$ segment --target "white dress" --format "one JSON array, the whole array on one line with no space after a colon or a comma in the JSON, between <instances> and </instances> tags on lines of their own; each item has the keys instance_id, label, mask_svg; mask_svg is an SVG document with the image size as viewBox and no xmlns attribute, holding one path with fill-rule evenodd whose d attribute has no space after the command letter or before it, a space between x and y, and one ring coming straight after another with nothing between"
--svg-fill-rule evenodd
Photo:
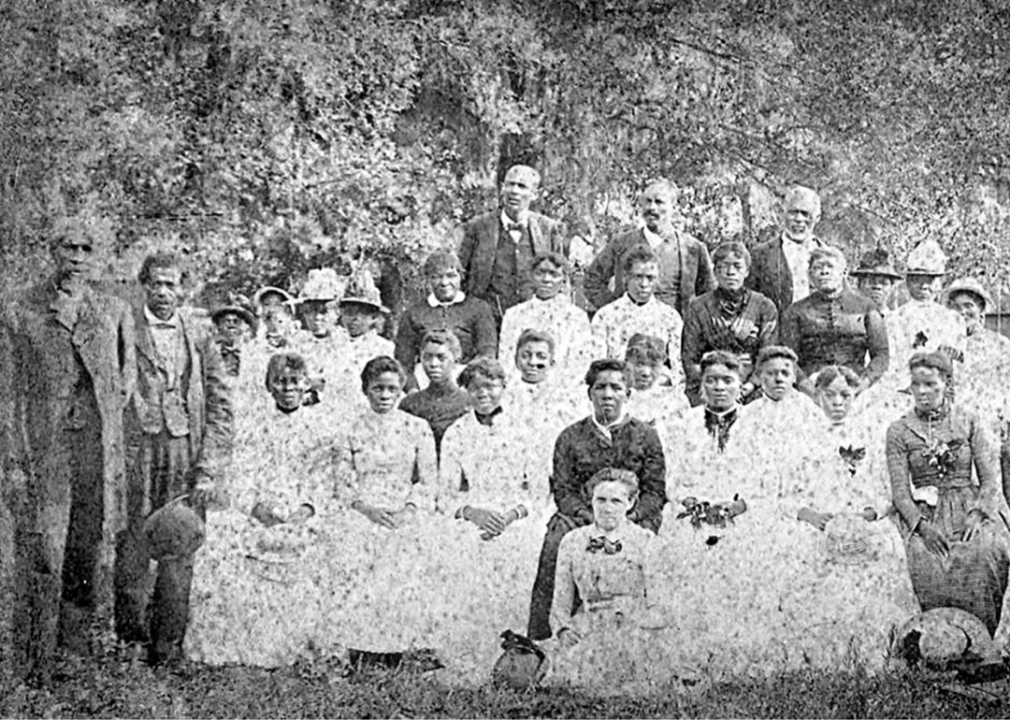
<instances>
[{"instance_id":1,"label":"white dress","mask_svg":"<svg viewBox=\"0 0 1010 720\"><path fill-rule=\"evenodd\" d=\"M326 615L324 599L330 586L323 559L330 555L331 520L333 511L332 484L324 463L327 441L324 419L316 406L286 414L274 408L258 409L236 434L235 449L227 480L233 502L228 510L207 513L206 542L195 554L190 617L184 648L188 659L214 665L233 663L267 667L289 665L299 659L338 652ZM288 517L304 503L312 506L316 515L302 524L286 523L267 528L248 514L258 502L270 503L282 517Z\"/></svg>"},{"instance_id":2,"label":"white dress","mask_svg":"<svg viewBox=\"0 0 1010 720\"><path fill-rule=\"evenodd\" d=\"M671 379L674 386L683 387L683 370L680 362L683 321L677 310L653 297L643 305L638 305L626 294L596 311L591 324L595 347L596 357L624 358L628 340L637 333L657 337L665 343L668 356L672 361Z\"/></svg>"},{"instance_id":3,"label":"white dress","mask_svg":"<svg viewBox=\"0 0 1010 720\"><path fill-rule=\"evenodd\" d=\"M513 383L519 380L518 372L515 368L516 345L522 332L527 329L532 329L549 332L555 341L555 352L556 374L561 378L577 377L582 379L593 357L592 331L587 313L572 303L568 296L561 293L548 301L534 297L508 309L503 317L499 340L499 361Z\"/></svg>"}]
</instances>

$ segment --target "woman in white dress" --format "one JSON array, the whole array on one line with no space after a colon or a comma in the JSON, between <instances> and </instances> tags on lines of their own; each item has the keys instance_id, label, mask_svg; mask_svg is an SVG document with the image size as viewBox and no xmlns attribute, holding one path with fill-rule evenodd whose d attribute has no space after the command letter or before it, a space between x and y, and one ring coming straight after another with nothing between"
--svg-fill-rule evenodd
<instances>
[{"instance_id":1,"label":"woman in white dress","mask_svg":"<svg viewBox=\"0 0 1010 720\"><path fill-rule=\"evenodd\" d=\"M207 514L206 544L196 553L191 601L191 615L185 642L186 655L193 660L215 665L231 663L269 667L288 665L301 658L338 652L323 614L323 599L328 587L322 568L328 552L327 536L333 511L332 488L323 464L314 460L324 447L327 420L317 406L303 406L309 387L305 359L291 352L273 355L266 370L266 386L272 396L271 404L257 404L238 429L229 479L233 501L230 509Z\"/></svg>"},{"instance_id":2,"label":"woman in white dress","mask_svg":"<svg viewBox=\"0 0 1010 720\"><path fill-rule=\"evenodd\" d=\"M352 667L368 664L399 665L405 652L431 649L436 600L442 588L435 573L437 547L441 539L435 530L433 487L437 474L434 436L428 423L397 408L406 381L402 366L391 357L381 356L367 362L361 374L362 388L370 405L351 426L346 438L339 440L335 449L335 486L341 510L338 520L341 534L330 560L332 584L327 618L341 643L349 649Z\"/></svg>"}]
</instances>

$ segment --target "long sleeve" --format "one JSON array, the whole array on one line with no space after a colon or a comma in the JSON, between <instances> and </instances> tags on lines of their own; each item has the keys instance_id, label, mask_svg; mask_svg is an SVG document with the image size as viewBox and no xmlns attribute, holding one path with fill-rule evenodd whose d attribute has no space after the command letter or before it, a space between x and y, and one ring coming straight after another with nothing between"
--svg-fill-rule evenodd
<instances>
[{"instance_id":1,"label":"long sleeve","mask_svg":"<svg viewBox=\"0 0 1010 720\"><path fill-rule=\"evenodd\" d=\"M908 467L907 450L903 422L899 420L891 424L886 435L886 452L887 466L890 479L892 500L897 511L909 528L914 528L920 519L921 515L911 495L910 476Z\"/></svg>"},{"instance_id":2,"label":"long sleeve","mask_svg":"<svg viewBox=\"0 0 1010 720\"><path fill-rule=\"evenodd\" d=\"M516 345L522 330L519 326L518 314L516 311L519 306L507 309L504 315L499 338L498 351L498 361L507 371L514 366L515 360Z\"/></svg>"},{"instance_id":3,"label":"long sleeve","mask_svg":"<svg viewBox=\"0 0 1010 720\"><path fill-rule=\"evenodd\" d=\"M774 345L779 343L779 315L773 303L769 300L765 299L766 302L762 303L763 307L759 313L759 329L758 350L762 349L767 346Z\"/></svg>"},{"instance_id":4,"label":"long sleeve","mask_svg":"<svg viewBox=\"0 0 1010 720\"><path fill-rule=\"evenodd\" d=\"M234 415L230 388L225 379L225 371L217 345L209 335L204 335L197 347L202 359L205 411L205 425L199 457L193 465L216 479L226 468L231 458L234 428Z\"/></svg>"},{"instance_id":5,"label":"long sleeve","mask_svg":"<svg viewBox=\"0 0 1010 720\"><path fill-rule=\"evenodd\" d=\"M438 468L436 458L435 442L433 433L427 422L420 419L418 423L411 423L414 437L413 441L415 453L415 465L411 488L407 502L412 503L419 509L427 511L433 511L435 507L438 481Z\"/></svg>"},{"instance_id":6,"label":"long sleeve","mask_svg":"<svg viewBox=\"0 0 1010 720\"><path fill-rule=\"evenodd\" d=\"M641 473L639 478L640 490L638 501L630 516L634 520L643 520L649 518L659 518L667 501L666 494L666 469L665 458L661 442L655 429L647 426L645 436L642 443L643 460Z\"/></svg>"},{"instance_id":7,"label":"long sleeve","mask_svg":"<svg viewBox=\"0 0 1010 720\"><path fill-rule=\"evenodd\" d=\"M800 359L799 366L805 365L804 359L801 353L801 347L800 343L801 335L801 315L796 304L792 304L780 314L779 333L779 343L784 346L788 347L798 354ZM797 366L797 375L802 371Z\"/></svg>"},{"instance_id":8,"label":"long sleeve","mask_svg":"<svg viewBox=\"0 0 1010 720\"><path fill-rule=\"evenodd\" d=\"M498 339L497 328L491 308L486 302L475 299L477 305L474 312L472 321L476 355L491 358L496 358L498 353Z\"/></svg>"},{"instance_id":9,"label":"long sleeve","mask_svg":"<svg viewBox=\"0 0 1010 720\"><path fill-rule=\"evenodd\" d=\"M358 473L355 464L355 441L353 436L347 436L335 445L333 452L333 480L334 496L342 506L348 508L359 499L360 491L358 481Z\"/></svg>"},{"instance_id":10,"label":"long sleeve","mask_svg":"<svg viewBox=\"0 0 1010 720\"><path fill-rule=\"evenodd\" d=\"M437 480L437 489L434 494L437 508L440 512L451 515L463 504L461 489L463 485L464 475L462 463L462 454L466 451L458 428L455 423L448 427L442 439L441 452Z\"/></svg>"},{"instance_id":11,"label":"long sleeve","mask_svg":"<svg viewBox=\"0 0 1010 720\"><path fill-rule=\"evenodd\" d=\"M556 634L563 628L570 627L572 622L574 603L577 591L575 579L575 558L579 548L578 535L570 534L562 539L558 554L555 576L553 602L551 607L550 620L551 627Z\"/></svg>"},{"instance_id":12,"label":"long sleeve","mask_svg":"<svg viewBox=\"0 0 1010 720\"><path fill-rule=\"evenodd\" d=\"M969 441L972 453L972 459L979 482L979 492L972 509L977 509L994 519L999 504L998 499L1002 491L1002 479L1000 473L999 452L984 423L980 422L977 416L971 416Z\"/></svg>"},{"instance_id":13,"label":"long sleeve","mask_svg":"<svg viewBox=\"0 0 1010 720\"><path fill-rule=\"evenodd\" d=\"M703 304L696 298L689 305L685 313L681 347L681 360L683 368L689 387L693 384L697 384L700 378L700 361L704 351L704 341L702 320L704 312Z\"/></svg>"},{"instance_id":14,"label":"long sleeve","mask_svg":"<svg viewBox=\"0 0 1010 720\"><path fill-rule=\"evenodd\" d=\"M133 315L128 306L124 302L120 313L118 327L118 354L120 362L119 370L121 381L123 407L126 407L137 387L137 373L135 325Z\"/></svg>"},{"instance_id":15,"label":"long sleeve","mask_svg":"<svg viewBox=\"0 0 1010 720\"><path fill-rule=\"evenodd\" d=\"M865 317L868 347L870 358L865 375L873 383L877 382L888 369L889 361L889 349L886 323L878 310L872 309Z\"/></svg>"},{"instance_id":16,"label":"long sleeve","mask_svg":"<svg viewBox=\"0 0 1010 720\"><path fill-rule=\"evenodd\" d=\"M586 297L594 309L599 310L620 295L617 288L612 292L609 288L608 284L615 274L616 256L615 242L610 242L598 254L586 270L584 281L584 290Z\"/></svg>"},{"instance_id":17,"label":"long sleeve","mask_svg":"<svg viewBox=\"0 0 1010 720\"><path fill-rule=\"evenodd\" d=\"M420 339L418 329L413 317L412 310L408 309L404 314L399 323L394 348L394 357L403 367L407 377L406 387L412 390L416 385L414 373L418 357L418 346Z\"/></svg>"},{"instance_id":18,"label":"long sleeve","mask_svg":"<svg viewBox=\"0 0 1010 720\"><path fill-rule=\"evenodd\" d=\"M472 284L476 281L476 273L473 264L479 243L478 226L474 220L463 226L463 237L458 252L460 264L464 271L464 283L463 290L468 295L474 295L476 291Z\"/></svg>"},{"instance_id":19,"label":"long sleeve","mask_svg":"<svg viewBox=\"0 0 1010 720\"><path fill-rule=\"evenodd\" d=\"M569 426L558 438L555 444L553 458L553 471L551 481L551 489L555 497L555 502L561 514L588 522L592 520L592 510L584 498L582 484L576 475L577 459L578 426Z\"/></svg>"},{"instance_id":20,"label":"long sleeve","mask_svg":"<svg viewBox=\"0 0 1010 720\"><path fill-rule=\"evenodd\" d=\"M706 246L699 241L697 256L698 258L698 267L695 288L695 296L699 296L709 292L715 289L716 283L711 259Z\"/></svg>"}]
</instances>

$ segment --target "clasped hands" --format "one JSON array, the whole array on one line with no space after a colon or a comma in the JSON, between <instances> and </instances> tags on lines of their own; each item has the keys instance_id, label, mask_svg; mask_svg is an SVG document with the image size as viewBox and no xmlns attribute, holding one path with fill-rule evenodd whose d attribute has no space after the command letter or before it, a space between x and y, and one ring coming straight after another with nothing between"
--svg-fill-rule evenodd
<instances>
[{"instance_id":1,"label":"clasped hands","mask_svg":"<svg viewBox=\"0 0 1010 720\"><path fill-rule=\"evenodd\" d=\"M416 506L410 502L401 509L396 511L365 503L359 500L354 502L350 507L365 516L373 523L389 530L395 530L413 519L416 513Z\"/></svg>"},{"instance_id":2,"label":"clasped hands","mask_svg":"<svg viewBox=\"0 0 1010 720\"><path fill-rule=\"evenodd\" d=\"M816 511L809 507L802 507L797 514L797 519L810 524L821 531L825 530L828 522L835 516L831 513L821 513ZM865 507L861 513L861 517L868 522L872 522L878 519L876 511L871 507Z\"/></svg>"},{"instance_id":3,"label":"clasped hands","mask_svg":"<svg viewBox=\"0 0 1010 720\"><path fill-rule=\"evenodd\" d=\"M268 528L283 524L302 524L315 515L315 511L312 505L302 504L286 517L276 505L261 501L254 506L250 514L253 518Z\"/></svg>"},{"instance_id":4,"label":"clasped hands","mask_svg":"<svg viewBox=\"0 0 1010 720\"><path fill-rule=\"evenodd\" d=\"M921 537L927 550L938 557L944 558L948 557L952 541L944 534L942 530L931 522L923 518L918 523L914 532ZM973 509L967 515L965 528L960 537L953 541L970 542L989 518L981 510Z\"/></svg>"}]
</instances>

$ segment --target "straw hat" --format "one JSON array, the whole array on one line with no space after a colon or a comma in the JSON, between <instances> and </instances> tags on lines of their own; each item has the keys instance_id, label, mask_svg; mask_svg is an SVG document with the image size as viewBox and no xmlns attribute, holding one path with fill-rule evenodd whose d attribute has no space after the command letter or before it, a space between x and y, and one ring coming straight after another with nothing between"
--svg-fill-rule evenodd
<instances>
[{"instance_id":1,"label":"straw hat","mask_svg":"<svg viewBox=\"0 0 1010 720\"><path fill-rule=\"evenodd\" d=\"M956 294L960 292L965 292L970 293L981 299L984 305L983 309L987 311L993 309L995 305L991 296L977 279L973 278L959 278L953 282L947 290L946 295L947 302Z\"/></svg>"},{"instance_id":2,"label":"straw hat","mask_svg":"<svg viewBox=\"0 0 1010 720\"><path fill-rule=\"evenodd\" d=\"M384 306L381 301L380 293L369 270L361 269L349 278L340 302L341 306L352 303L370 306L383 313L390 313L389 309Z\"/></svg>"},{"instance_id":3,"label":"straw hat","mask_svg":"<svg viewBox=\"0 0 1010 720\"><path fill-rule=\"evenodd\" d=\"M344 284L335 270L331 268L317 268L309 271L307 280L298 297L298 302L317 301L329 302L338 299L342 294Z\"/></svg>"},{"instance_id":4,"label":"straw hat","mask_svg":"<svg viewBox=\"0 0 1010 720\"><path fill-rule=\"evenodd\" d=\"M899 280L903 277L894 269L888 251L882 248L878 248L864 254L860 259L858 267L850 273L856 277L877 275L888 277L895 280Z\"/></svg>"},{"instance_id":5,"label":"straw hat","mask_svg":"<svg viewBox=\"0 0 1010 720\"><path fill-rule=\"evenodd\" d=\"M944 666L949 663L967 659L999 660L999 651L981 620L970 612L954 607L942 607L928 610L907 621L896 633L894 643L894 653L911 663L923 660L929 665Z\"/></svg>"},{"instance_id":6,"label":"straw hat","mask_svg":"<svg viewBox=\"0 0 1010 720\"><path fill-rule=\"evenodd\" d=\"M284 304L292 304L296 302L295 298L288 292L281 288L274 286L265 286L256 291L253 298L253 302L257 307L262 306L264 297L271 294L275 294L281 297Z\"/></svg>"},{"instance_id":7,"label":"straw hat","mask_svg":"<svg viewBox=\"0 0 1010 720\"><path fill-rule=\"evenodd\" d=\"M941 276L946 274L947 257L936 240L928 239L921 242L909 253L906 265L906 275L924 275Z\"/></svg>"},{"instance_id":8,"label":"straw hat","mask_svg":"<svg viewBox=\"0 0 1010 720\"><path fill-rule=\"evenodd\" d=\"M229 293L227 300L214 308L211 314L212 321L216 323L220 317L229 313L238 315L247 325L255 331L257 324L256 315L248 298L243 295L235 293Z\"/></svg>"}]
</instances>

